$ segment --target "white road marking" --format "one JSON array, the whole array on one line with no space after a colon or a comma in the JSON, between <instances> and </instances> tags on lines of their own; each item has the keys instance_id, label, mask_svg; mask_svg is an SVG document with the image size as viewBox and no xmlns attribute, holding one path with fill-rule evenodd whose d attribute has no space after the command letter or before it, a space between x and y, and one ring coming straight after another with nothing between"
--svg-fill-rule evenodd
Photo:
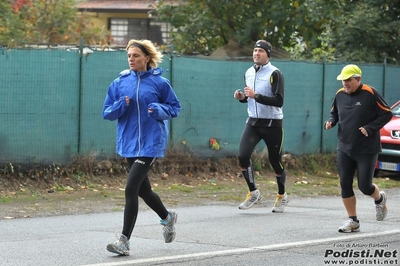
<instances>
[{"instance_id":1,"label":"white road marking","mask_svg":"<svg viewBox=\"0 0 400 266\"><path fill-rule=\"evenodd\" d=\"M332 242L337 241L349 240L353 240L362 238L382 236L387 235L400 234L400 229L396 230L392 230L380 232L372 233L351 233L349 234L343 233L344 235L337 237L320 239L300 241L288 243L276 244L255 247L231 249L227 250L215 251L198 253L168 256L154 258L150 258L108 263L91 264L83 265L81 266L114 266L127 265L142 264L152 262L166 262L172 260L178 260L194 258L204 257L208 258L223 255L228 255L239 254L249 252L253 252L259 250L273 250L285 248L313 245Z\"/></svg>"}]
</instances>

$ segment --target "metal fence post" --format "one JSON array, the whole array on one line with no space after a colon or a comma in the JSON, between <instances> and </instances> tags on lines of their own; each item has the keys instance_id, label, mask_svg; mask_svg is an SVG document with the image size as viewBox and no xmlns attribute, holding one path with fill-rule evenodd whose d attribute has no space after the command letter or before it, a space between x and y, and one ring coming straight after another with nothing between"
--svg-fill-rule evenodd
<instances>
[{"instance_id":1,"label":"metal fence post","mask_svg":"<svg viewBox=\"0 0 400 266\"><path fill-rule=\"evenodd\" d=\"M386 97L385 93L386 89L386 73L387 63L387 59L385 56L383 63L383 79L382 90L382 94L384 98Z\"/></svg>"},{"instance_id":2,"label":"metal fence post","mask_svg":"<svg viewBox=\"0 0 400 266\"><path fill-rule=\"evenodd\" d=\"M83 118L81 117L83 116L82 111L82 104L83 98L82 100L83 90L83 51L84 41L82 37L80 38L79 53L79 86L78 107L78 131L77 152L79 156L81 153L81 135L82 133L81 126Z\"/></svg>"},{"instance_id":3,"label":"metal fence post","mask_svg":"<svg viewBox=\"0 0 400 266\"><path fill-rule=\"evenodd\" d=\"M325 85L326 79L326 57L324 54L323 61L323 68L322 87L322 92L321 97L322 95L321 104L321 118L320 125L321 123L320 134L320 152L324 152L323 149L324 145L323 140L324 130L322 126L324 121L324 117L323 116L324 112L325 100L325 91L326 83Z\"/></svg>"}]
</instances>

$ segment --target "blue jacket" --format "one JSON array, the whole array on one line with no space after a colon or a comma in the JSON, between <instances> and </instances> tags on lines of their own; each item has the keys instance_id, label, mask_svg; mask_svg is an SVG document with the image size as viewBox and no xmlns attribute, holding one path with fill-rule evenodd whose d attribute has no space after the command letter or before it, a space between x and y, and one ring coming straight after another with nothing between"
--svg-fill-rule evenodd
<instances>
[{"instance_id":1,"label":"blue jacket","mask_svg":"<svg viewBox=\"0 0 400 266\"><path fill-rule=\"evenodd\" d=\"M148 157L157 158L164 157L164 155L168 140L168 119L177 117L180 111L180 103L168 80L160 75L163 73L162 68L150 69L146 72L142 72L138 77L137 72L128 69L121 72L117 78L110 85L105 100L102 114L104 119L111 120L118 120L117 127L116 153L125 158L140 157ZM130 97L130 103L127 107L125 96ZM147 112L149 108L153 109L152 113Z\"/></svg>"}]
</instances>

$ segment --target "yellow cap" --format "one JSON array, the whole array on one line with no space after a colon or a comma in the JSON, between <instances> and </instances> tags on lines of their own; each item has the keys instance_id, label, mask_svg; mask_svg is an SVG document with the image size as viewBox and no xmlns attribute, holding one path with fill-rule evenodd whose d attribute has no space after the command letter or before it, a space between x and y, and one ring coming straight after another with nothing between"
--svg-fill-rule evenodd
<instances>
[{"instance_id":1,"label":"yellow cap","mask_svg":"<svg viewBox=\"0 0 400 266\"><path fill-rule=\"evenodd\" d=\"M352 77L361 77L362 72L360 68L356 65L352 64L349 64L344 67L341 72L340 75L337 76L337 80L346 80Z\"/></svg>"}]
</instances>

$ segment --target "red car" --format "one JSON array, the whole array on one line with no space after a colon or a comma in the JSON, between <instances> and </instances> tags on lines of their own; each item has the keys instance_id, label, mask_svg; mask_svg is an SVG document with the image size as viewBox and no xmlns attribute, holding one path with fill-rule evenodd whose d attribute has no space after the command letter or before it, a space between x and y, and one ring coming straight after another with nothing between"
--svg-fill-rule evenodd
<instances>
[{"instance_id":1,"label":"red car","mask_svg":"<svg viewBox=\"0 0 400 266\"><path fill-rule=\"evenodd\" d=\"M400 172L400 100L391 107L393 114L392 119L380 130L381 138L382 152L378 156L378 160L376 164L375 171L376 175L380 170L391 171L396 171Z\"/></svg>"}]
</instances>

